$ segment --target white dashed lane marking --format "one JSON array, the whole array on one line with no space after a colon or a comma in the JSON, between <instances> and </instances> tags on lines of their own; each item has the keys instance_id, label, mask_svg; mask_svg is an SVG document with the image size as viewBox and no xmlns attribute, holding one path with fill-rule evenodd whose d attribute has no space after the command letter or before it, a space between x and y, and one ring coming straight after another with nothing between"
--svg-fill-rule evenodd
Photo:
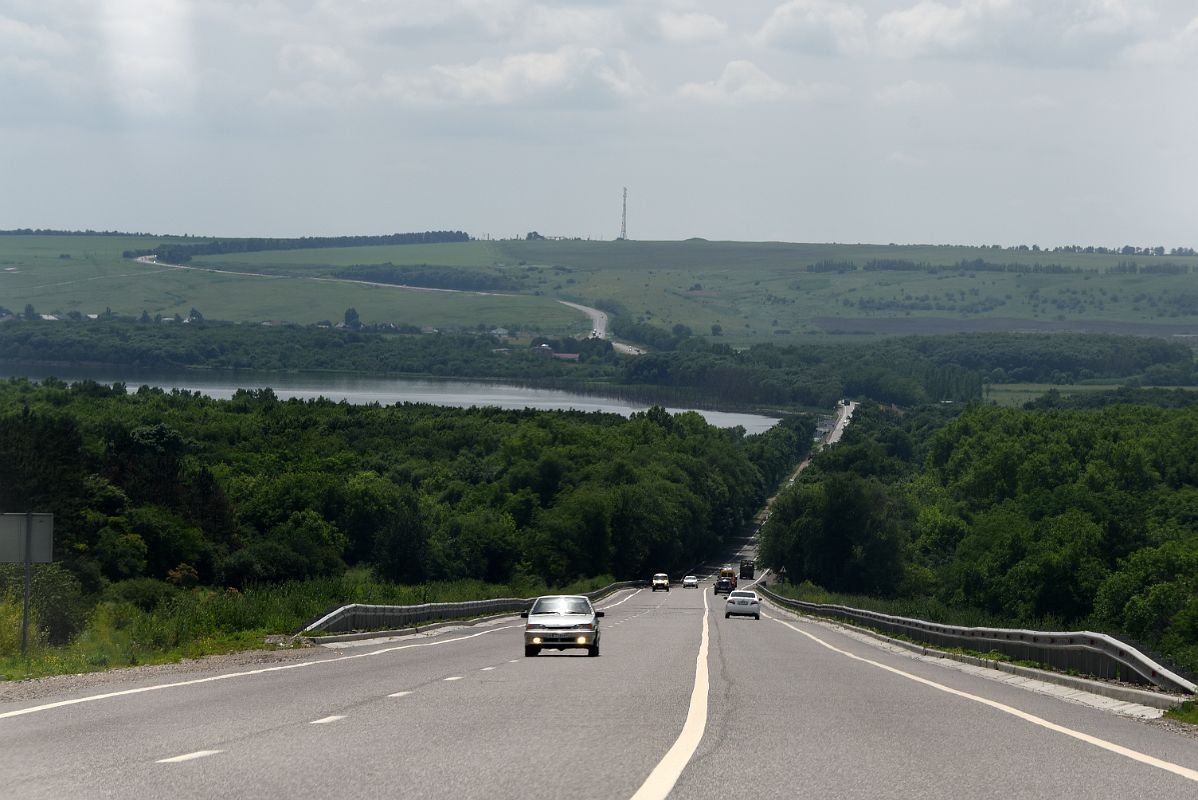
<instances>
[{"instance_id":1,"label":"white dashed lane marking","mask_svg":"<svg viewBox=\"0 0 1198 800\"><path fill-rule=\"evenodd\" d=\"M224 751L218 750L202 750L191 753L159 760L155 763L180 763L222 753Z\"/></svg>"},{"instance_id":2,"label":"white dashed lane marking","mask_svg":"<svg viewBox=\"0 0 1198 800\"><path fill-rule=\"evenodd\" d=\"M310 723L314 725L321 724L326 724L345 719L345 715L333 715L321 719L315 720Z\"/></svg>"},{"instance_id":3,"label":"white dashed lane marking","mask_svg":"<svg viewBox=\"0 0 1198 800\"><path fill-rule=\"evenodd\" d=\"M393 698L398 698L406 696L413 693L410 691L400 691L395 693L389 694L388 697Z\"/></svg>"},{"instance_id":4,"label":"white dashed lane marking","mask_svg":"<svg viewBox=\"0 0 1198 800\"><path fill-rule=\"evenodd\" d=\"M490 671L495 669L495 667L493 666L486 666L488 667L484 667L479 671Z\"/></svg>"},{"instance_id":5,"label":"white dashed lane marking","mask_svg":"<svg viewBox=\"0 0 1198 800\"><path fill-rule=\"evenodd\" d=\"M447 681L454 681L461 680L463 676L451 676L453 677L448 677L442 680Z\"/></svg>"}]
</instances>

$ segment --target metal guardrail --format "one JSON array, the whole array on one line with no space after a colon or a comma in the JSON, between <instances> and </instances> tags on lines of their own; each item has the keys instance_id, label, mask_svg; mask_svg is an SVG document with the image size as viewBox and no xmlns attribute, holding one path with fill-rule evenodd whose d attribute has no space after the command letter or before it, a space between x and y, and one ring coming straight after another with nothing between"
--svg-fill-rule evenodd
<instances>
[{"instance_id":1,"label":"metal guardrail","mask_svg":"<svg viewBox=\"0 0 1198 800\"><path fill-rule=\"evenodd\" d=\"M836 618L888 633L902 635L920 642L946 647L955 647L982 652L995 651L1019 660L1035 661L1059 669L1098 677L1156 686L1169 691L1194 694L1198 688L1196 684L1158 663L1130 645L1106 634L1090 632L1044 632L1027 630L952 626L837 605L811 603L783 597L763 586L758 586L756 590L776 604L818 616Z\"/></svg>"},{"instance_id":2,"label":"metal guardrail","mask_svg":"<svg viewBox=\"0 0 1198 800\"><path fill-rule=\"evenodd\" d=\"M329 633L406 628L432 622L520 612L526 610L536 598L499 598L486 600L420 604L407 606L350 604L330 610L301 628L297 634ZM614 583L600 589L583 594L593 601L621 589L644 586L646 581L629 581Z\"/></svg>"}]
</instances>

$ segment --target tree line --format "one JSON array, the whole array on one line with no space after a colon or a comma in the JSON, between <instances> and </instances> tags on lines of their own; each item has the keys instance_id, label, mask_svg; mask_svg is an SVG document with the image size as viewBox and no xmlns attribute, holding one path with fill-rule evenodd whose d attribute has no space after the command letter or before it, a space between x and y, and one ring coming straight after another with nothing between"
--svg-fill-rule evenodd
<instances>
[{"instance_id":1,"label":"tree line","mask_svg":"<svg viewBox=\"0 0 1198 800\"><path fill-rule=\"evenodd\" d=\"M657 406L628 419L613 414L442 408L422 405L360 406L328 401L280 401L270 390L240 391L230 401L144 387L130 395L123 385L13 379L0 386L0 511L49 511L55 513L55 558L72 575L74 599L38 612L59 642L77 631L93 603L128 590L152 597L196 586L234 587L341 575L349 565L366 566L381 580L405 583L474 579L500 583L531 576L553 586L601 574L627 579L688 567L743 529L765 497L809 448L814 425L810 417L789 417L763 435L714 428L693 412L671 415Z\"/></svg>"},{"instance_id":2,"label":"tree line","mask_svg":"<svg viewBox=\"0 0 1198 800\"><path fill-rule=\"evenodd\" d=\"M459 268L423 264L413 265L396 265L389 262L384 264L354 265L336 272L335 277L347 279L397 285L465 291L518 291L524 287L523 282L509 276Z\"/></svg>"},{"instance_id":3,"label":"tree line","mask_svg":"<svg viewBox=\"0 0 1198 800\"><path fill-rule=\"evenodd\" d=\"M762 533L762 557L771 567L784 567L790 582L809 581L833 592L936 601L949 622L964 612L978 611L1000 624L1057 629L1091 628L1114 632L1160 651L1187 669L1198 670L1198 427L1198 403L1175 409L1122 404L1089 411L971 406L959 413L937 407L898 413L876 405L862 404L840 445L817 456L794 488L781 494Z\"/></svg>"},{"instance_id":4,"label":"tree line","mask_svg":"<svg viewBox=\"0 0 1198 800\"><path fill-rule=\"evenodd\" d=\"M635 358L619 356L607 340L539 337L532 344L549 343L556 352L581 354L577 364L531 357L528 349L486 334L395 335L396 327L383 332L295 326L261 327L207 321L194 309L189 324L162 325L110 319L82 323L11 320L0 326L0 360L69 364L108 364L137 368L191 367L345 371L502 379L621 389L625 394L640 389L672 392L671 396L745 407L795 406L828 407L844 396L865 397L906 406L928 402L979 400L986 383L1037 382L1066 384L1092 380L1115 380L1170 385L1194 385L1198 380L1188 346L1158 338L1078 334L968 334L895 338L866 343L756 344L742 351L708 337L695 337L687 326L655 330L653 339L662 349Z\"/></svg>"},{"instance_id":5,"label":"tree line","mask_svg":"<svg viewBox=\"0 0 1198 800\"><path fill-rule=\"evenodd\" d=\"M243 238L219 239L193 244L165 243L151 249L125 250L122 257L131 258L153 255L165 263L187 263L195 256L216 255L265 251L388 245L427 244L470 241L469 235L460 231L428 231L378 235L284 238Z\"/></svg>"}]
</instances>

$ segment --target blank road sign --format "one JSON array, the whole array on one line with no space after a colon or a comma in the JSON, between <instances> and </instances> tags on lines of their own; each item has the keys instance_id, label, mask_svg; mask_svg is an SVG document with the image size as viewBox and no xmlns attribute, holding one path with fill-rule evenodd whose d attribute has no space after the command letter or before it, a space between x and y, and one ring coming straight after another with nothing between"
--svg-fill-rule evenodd
<instances>
[{"instance_id":1,"label":"blank road sign","mask_svg":"<svg viewBox=\"0 0 1198 800\"><path fill-rule=\"evenodd\" d=\"M25 563L25 551L27 515L23 513L0 513L0 563ZM53 561L53 513L35 513L31 515L32 521L32 528L30 540L30 561L34 563L49 563Z\"/></svg>"}]
</instances>

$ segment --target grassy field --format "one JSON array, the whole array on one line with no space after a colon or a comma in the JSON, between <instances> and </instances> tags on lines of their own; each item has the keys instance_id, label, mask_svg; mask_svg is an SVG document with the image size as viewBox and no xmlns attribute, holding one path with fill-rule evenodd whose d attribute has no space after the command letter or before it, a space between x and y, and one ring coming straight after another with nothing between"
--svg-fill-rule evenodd
<instances>
[{"instance_id":1,"label":"grassy field","mask_svg":"<svg viewBox=\"0 0 1198 800\"><path fill-rule=\"evenodd\" d=\"M1198 333L1198 275L1113 274L1121 262L1134 261L1141 265L1168 262L1198 270L1197 258L1167 256L1155 259L1104 255L1030 253L986 248L710 242L691 240L683 242L501 242L495 246L508 262L560 267L560 290L592 301L613 298L635 313L667 328L679 322L702 334L718 323L727 340L757 341L800 334L893 334L1007 330L1076 330L1165 335ZM806 266L825 260L854 262L859 268L872 259L900 259L946 266L979 258L993 263L1056 264L1086 271L1074 274L1034 274L957 271L807 273Z\"/></svg>"},{"instance_id":2,"label":"grassy field","mask_svg":"<svg viewBox=\"0 0 1198 800\"><path fill-rule=\"evenodd\" d=\"M558 298L593 304L611 302L663 328L684 323L697 334L710 335L717 325L725 342L792 341L795 337L872 336L979 331L1074 331L1198 337L1198 257L1147 257L928 246L708 242L492 241L278 251L197 257L192 266L269 276L259 277L138 265L120 258L121 249L154 246L160 239L3 236L0 245L0 304L16 311L31 302L38 311L102 311L105 305L122 314L186 314L192 306L212 318L239 320L337 321L347 307L357 308L365 322L389 321L441 327L534 326L547 332L585 332L584 320L552 301ZM352 265L384 263L451 267L503 275L521 285L519 299L421 292L314 281ZM976 259L999 264L1058 265L1082 271L1060 275L944 269L939 271L863 271L870 259L899 259L945 267ZM1124 261L1141 267L1173 264L1188 271L1179 275L1118 272ZM852 262L857 270L810 273L806 267L821 261Z\"/></svg>"},{"instance_id":3,"label":"grassy field","mask_svg":"<svg viewBox=\"0 0 1198 800\"><path fill-rule=\"evenodd\" d=\"M311 280L334 270L326 266L314 270L302 264L331 250L289 251L267 254L281 261L293 256L300 266L264 269L262 264L245 263L234 271L273 273L270 277L176 269L122 259L123 250L153 247L164 239L85 236L0 236L0 306L19 313L30 303L38 313L101 313L107 308L121 315L187 315L193 307L209 318L238 321L285 320L295 322L342 321L346 308L355 307L365 323L390 322L442 328L472 328L479 324L517 329L531 328L553 333L584 333L591 328L585 317L546 296L507 296L410 290ZM443 246L411 246L423 252L423 262L432 263L429 252ZM393 248L348 248L360 256L365 251ZM456 264L456 255L445 259Z\"/></svg>"},{"instance_id":4,"label":"grassy field","mask_svg":"<svg viewBox=\"0 0 1198 800\"><path fill-rule=\"evenodd\" d=\"M992 402L1000 406L1019 407L1025 403L1039 398L1054 388L1063 396L1092 392L1110 391L1119 387L1114 384L1058 385L1048 384L1014 383L1012 384L990 384L985 387L984 402Z\"/></svg>"},{"instance_id":5,"label":"grassy field","mask_svg":"<svg viewBox=\"0 0 1198 800\"><path fill-rule=\"evenodd\" d=\"M1028 402L1040 398L1049 391L1055 389L1063 396L1112 391L1119 388L1119 384L1074 384L1066 385L1019 383L1010 384L990 384L985 387L984 402L992 402L1000 406L1019 407ZM1196 387L1145 387L1170 390L1181 389L1189 391L1198 391Z\"/></svg>"}]
</instances>

